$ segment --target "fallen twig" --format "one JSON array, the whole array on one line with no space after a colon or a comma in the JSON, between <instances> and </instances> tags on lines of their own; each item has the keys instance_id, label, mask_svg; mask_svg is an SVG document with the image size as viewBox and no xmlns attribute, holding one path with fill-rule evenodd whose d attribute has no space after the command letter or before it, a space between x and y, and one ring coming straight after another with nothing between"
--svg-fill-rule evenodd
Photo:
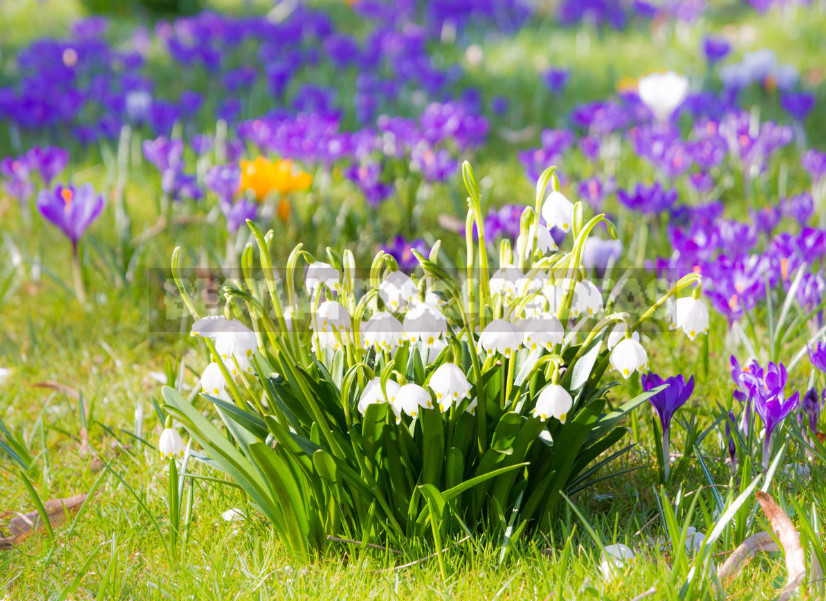
<instances>
[{"instance_id":1,"label":"fallen twig","mask_svg":"<svg viewBox=\"0 0 826 601\"><path fill-rule=\"evenodd\" d=\"M349 539L342 538L331 535L327 535L327 540L340 543L351 544L361 546L365 546L374 549L383 551L388 550L392 553L398 555L403 555L402 552L391 548L371 543L364 543L360 541Z\"/></svg>"},{"instance_id":2,"label":"fallen twig","mask_svg":"<svg viewBox=\"0 0 826 601\"><path fill-rule=\"evenodd\" d=\"M380 570L378 572L394 571L410 567L424 562L436 557L441 553L447 552L449 550L454 548L472 538L468 535L451 545L443 549L439 552L432 553L424 557L402 565Z\"/></svg>"}]
</instances>

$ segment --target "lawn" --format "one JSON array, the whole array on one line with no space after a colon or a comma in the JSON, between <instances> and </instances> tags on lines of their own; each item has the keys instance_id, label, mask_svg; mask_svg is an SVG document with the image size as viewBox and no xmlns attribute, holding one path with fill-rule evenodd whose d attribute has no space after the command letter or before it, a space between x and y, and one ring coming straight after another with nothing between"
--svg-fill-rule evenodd
<instances>
[{"instance_id":1,"label":"lawn","mask_svg":"<svg viewBox=\"0 0 826 601\"><path fill-rule=\"evenodd\" d=\"M11 521L50 500L89 495L49 526L0 547L0 599L477 599L777 598L795 568L791 550L760 553L720 587L715 571L748 537L775 527L752 491L769 493L802 539L800 598L821 598L826 451L819 442L824 369L804 350L823 338L826 194L803 153L826 148L825 5L777 1L766 13L740 1L712 1L690 21L667 10L623 9L630 15L620 28L587 19L565 24L555 1L524 12L516 2L430 3L423 14L404 1L371 19L367 2L307 2L339 32L362 42L365 65L350 60L348 47L292 2L208 2L241 31L264 31L220 51L219 69L181 56L208 48L204 32L233 36L206 18L202 30L131 5L108 15L106 32L89 34L79 61L115 65L102 79L74 69L77 56L47 46L26 54L38 38L85 39L69 29L90 10L75 0L6 0L0 20L0 157L18 157L35 146L65 148L69 164L49 185L32 175L33 191L20 203L7 186L0 193L0 299L4 323L0 339L0 536L11 538ZM321 385L345 388L335 369L353 366L347 427L381 421L387 441L410 425L410 441L421 444L417 421L387 408L356 411L359 394L373 374L405 383L419 367L394 367L387 352L363 351L371 373L357 371L362 348L313 354L310 331L268 332L254 299L272 307L265 276L245 273L246 256L259 266L259 242L241 218L235 233L208 177L211 167L259 157L293 159L291 178L304 169L313 183L283 194L236 194L226 206L255 205L250 219L267 232L270 261L282 270L297 243L318 260L335 264L349 248L361 284L369 283L372 257L400 236L425 256L441 240L437 261L449 279L465 278L454 306L469 302L468 340L506 303L473 314L501 257L519 248L520 213L535 204L537 175L554 163L564 196L581 204L585 222L602 212L613 221L622 250L619 259L598 259L583 272L599 286L611 311L629 311L634 321L683 274L702 275L702 301L710 313L707 335L671 332L659 308L640 330L651 373L694 378L694 392L671 421L671 476L663 483L660 419L645 399L642 376L605 368L584 386L618 385L598 394L602 417L636 397L641 404L616 424L628 432L588 465L621 451L582 487L563 486L553 511L522 522L523 490L533 491L532 464L512 473L527 484L504 488L502 507L480 494L477 513L469 491L446 505L441 536L433 506L422 501L411 522L393 531L388 511L327 476L313 453L300 502L322 498L330 505L300 547L284 533L290 514L282 500L273 515L243 488L176 413L176 429L190 445L183 460L162 458L158 448L173 393L220 432L220 441L249 455L245 441L206 397L198 398L204 368L218 356L188 334L194 325L169 268L176 247L199 315L221 315L220 295L234 295L234 315L258 331L255 373L287 372L291 360ZM573 392L573 353L595 322L562 314L564 329L587 323L559 352L559 374L551 352L533 387L512 381L516 353L478 353L457 334L448 349L478 394L533 403L540 387L561 382ZM387 151L388 135L370 152L331 150L323 124L308 134L294 114L324 119L338 109L339 132L375 130L383 113L418 120L432 102L451 100L458 128L438 122L402 152ZM105 207L81 237L75 261L70 240L36 208L37 193L69 181L93 185ZM688 77L690 99L658 125L637 95L639 77L667 69ZM227 400L251 414L289 416L262 377L229 378ZM196 110L167 119L160 110L136 118L114 83L134 75L135 90L149 89L155 106L183 106L186 91L199 93ZM707 126L730 128L736 141L707 167L679 168L670 152L696 152ZM763 48L777 55L766 74L727 96L726 67ZM145 145L161 135L185 141L180 170L153 166ZM428 477L417 455L397 470L379 449L373 478L410 476L417 492ZM801 399L764 449L766 418L752 404L787 402L797 393ZM540 421L526 407L522 421L559 434L586 408L577 394L572 413ZM477 198L488 247L465 237L469 196ZM706 37L728 40L731 53L714 66L701 49ZM303 145L256 133L254 122L282 123ZM447 441L471 419L459 402L444 418ZM813 95L814 108L801 120L783 104L800 91ZM636 557L612 567L604 563L605 545L627 544ZM72 104L72 86L84 89L83 107L63 119L53 112ZM734 381L730 357L766 368ZM740 427L732 468L726 424L729 409ZM485 438L475 420L463 480ZM378 58L370 64L365 40L382 27L393 33L375 45ZM182 474L178 504L170 510L170 467ZM469 192L460 171L465 159L472 165L480 193ZM407 271L435 283L437 268L413 263ZM36 102L14 104L4 92L27 88ZM636 186L656 183L675 194L670 202ZM377 184L356 169L377 162L382 172ZM254 74L235 87L225 75L248 67ZM286 444L265 424L259 445ZM693 548L688 526L716 539ZM324 433L307 426L306 440L326 448ZM280 95L272 90L280 68L291 74ZM779 390L772 386L771 363L785 366ZM212 136L212 150L196 151L198 133ZM575 249L576 234L559 241L560 255ZM794 198L812 192L812 210L799 209ZM491 211L518 204L495 225ZM563 82L548 83L550 68L564 70ZM441 476L433 490L449 491L450 475ZM128 52L141 54L141 66L128 68ZM467 245L481 253L467 271ZM188 198L186 176L204 198ZM260 25L268 12L280 36ZM598 224L593 235L607 240L611 229ZM303 311L314 301L300 284ZM799 75L785 87L786 64ZM481 255L490 260L490 274L479 270ZM705 2L672 2L686 11ZM591 2L602 15L614 4ZM692 298L694 279L678 296ZM15 180L0 168L0 183ZM814 405L802 398L815 387ZM509 447L496 465L508 465Z\"/></svg>"}]
</instances>

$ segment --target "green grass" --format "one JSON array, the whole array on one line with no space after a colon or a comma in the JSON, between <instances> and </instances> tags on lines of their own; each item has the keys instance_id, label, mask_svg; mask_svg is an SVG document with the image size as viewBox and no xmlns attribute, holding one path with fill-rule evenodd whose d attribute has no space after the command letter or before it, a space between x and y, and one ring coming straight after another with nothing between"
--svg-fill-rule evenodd
<instances>
[{"instance_id":1,"label":"green grass","mask_svg":"<svg viewBox=\"0 0 826 601\"><path fill-rule=\"evenodd\" d=\"M169 539L165 465L153 448L161 427L152 405L161 389L149 372L165 372L165 361L186 366L185 384L191 387L208 358L184 336L172 333L162 316L175 295L160 290L158 268L166 268L173 246L183 245L186 265L217 262L201 248L225 248L218 227L181 226L141 246L134 281L122 282L105 258L115 239L111 208L93 228L85 246L90 303L81 308L72 295L68 244L38 218L27 232L19 211L8 199L0 199L0 274L14 271L14 286L1 302L0 367L9 366L13 373L0 387L0 417L23 438L34 461L26 473L43 501L96 490L79 517L56 529L54 539L39 533L13 549L0 551L0 599L224 599L339 598L343 599L542 598L628 599L656 586L658 599L676 598L678 590L671 579L670 550L661 550L665 527L658 515L653 441L648 414L640 411L631 426L637 445L621 466L641 469L599 484L573 499L606 544L620 541L638 550L638 558L619 578L605 582L599 570L599 549L576 516L566 507L553 534L515 542L501 562L502 541L477 538L458 543L445 553L449 578L443 582L436 559L401 567L436 551L420 543L403 549L403 556L338 542L316 557L290 557L237 489L195 480L191 517L174 550L164 551ZM575 102L606 98L621 78L671 66L699 79L704 71L696 50L705 31L738 32L737 52L767 46L814 79L826 56L824 11L736 15L728 4L712 12L712 19L682 31L637 29L626 32L565 31L545 22L510 37L491 35L478 41L486 57L481 67L470 68L465 78L487 94L506 93L516 108L494 128L536 126L538 130L560 124ZM397 231L410 234L394 203L368 213L334 174L333 192L308 200L320 208L316 222L310 221L310 207L299 208L307 222L283 240L284 257L294 243L305 239L315 252L327 245L354 247L359 257L369 257L381 241ZM654 338L652 369L664 373L696 373L700 382L690 406L681 415L695 414L702 429L716 418L716 403L731 404L725 322L717 317L709 334L710 368L706 378L699 375L700 346L672 333ZM83 10L77 2L12 0L0 20L0 65L10 60L10 50L40 35L57 35ZM532 189L515 157L515 148L495 134L473 163L483 185L485 206L531 200ZM726 589L730 598L772 599L786 577L781 555L756 558ZM440 212L461 218L464 199L458 181L435 189L423 205L421 229L431 241L442 237L451 255L458 258L463 240L436 225ZM155 222L159 178L145 167L131 171L126 196L136 235ZM35 509L13 463L0 462L0 510L9 517ZM681 481L667 488L672 499L680 486L703 497L692 523L704 532L713 528L713 495L696 460ZM814 479L807 484L779 477L771 490L776 497L826 507L822 466L814 464ZM94 150L83 160L74 148L73 178L110 189L112 176ZM535 75L547 65L569 66L575 71L565 98L550 98ZM791 150L776 161L769 189L758 191L757 205L774 202L776 174L784 164L790 168L789 190L801 191L807 183ZM716 483L726 488L730 478L714 431L702 447ZM619 186L654 178L650 167L624 156L616 171ZM83 394L90 453L80 453L82 419L77 399L37 383L56 381ZM728 215L743 218L744 196L736 177L722 193ZM824 143L824 93L820 85L818 107L808 123L810 142ZM577 152L563 161L564 173L573 181L592 174ZM616 219L626 247L633 246L638 224L621 210ZM320 232L347 211L354 225L331 241ZM134 438L136 405L143 407L145 445ZM443 61L463 60L461 51L446 47L439 51ZM238 507L247 519L225 522L221 513ZM717 544L715 562L721 564L732 540ZM685 430L677 424L673 449L681 453ZM802 388L808 378L797 369L790 384ZM203 466L190 464L196 475L216 475ZM158 58L157 70L170 76L170 67ZM12 266L15 249L24 257L21 266ZM204 77L196 74L187 85L203 85ZM634 392L627 383L614 396ZM776 107L763 114L777 116Z\"/></svg>"}]
</instances>

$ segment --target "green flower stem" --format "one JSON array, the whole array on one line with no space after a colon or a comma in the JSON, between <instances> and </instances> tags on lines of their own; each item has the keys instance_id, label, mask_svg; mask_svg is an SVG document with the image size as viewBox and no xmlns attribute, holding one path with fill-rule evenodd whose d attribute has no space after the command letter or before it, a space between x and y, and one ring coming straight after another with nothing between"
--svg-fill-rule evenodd
<instances>
[{"instance_id":1,"label":"green flower stem","mask_svg":"<svg viewBox=\"0 0 826 601\"><path fill-rule=\"evenodd\" d=\"M80 304L85 304L86 300L85 285L84 287L82 268L76 243L73 244L72 265L73 279L74 287L77 299Z\"/></svg>"},{"instance_id":2,"label":"green flower stem","mask_svg":"<svg viewBox=\"0 0 826 601\"><path fill-rule=\"evenodd\" d=\"M469 209L467 215L465 224L466 238L466 263L467 273L468 295L468 308L471 314L474 314L474 288L473 284L474 276L474 269L475 255L473 237L473 224L474 218L473 211Z\"/></svg>"},{"instance_id":3,"label":"green flower stem","mask_svg":"<svg viewBox=\"0 0 826 601\"><path fill-rule=\"evenodd\" d=\"M246 220L248 225L252 231L258 246L261 264L267 284L268 289L281 333L287 332L287 328L282 306L278 291L269 250L269 245L261 231L255 223L250 220ZM292 351L288 353L292 356Z\"/></svg>"},{"instance_id":4,"label":"green flower stem","mask_svg":"<svg viewBox=\"0 0 826 601\"><path fill-rule=\"evenodd\" d=\"M188 294L180 275L180 258L181 248L176 246L172 254L171 268L174 281L181 295L183 301L194 320L199 320L199 314Z\"/></svg>"}]
</instances>

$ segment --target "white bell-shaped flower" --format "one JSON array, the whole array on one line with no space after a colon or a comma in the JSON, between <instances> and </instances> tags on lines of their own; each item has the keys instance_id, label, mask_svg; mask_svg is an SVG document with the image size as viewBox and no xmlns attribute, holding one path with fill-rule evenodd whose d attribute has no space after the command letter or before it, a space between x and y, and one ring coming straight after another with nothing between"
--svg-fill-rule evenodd
<instances>
[{"instance_id":1,"label":"white bell-shaped flower","mask_svg":"<svg viewBox=\"0 0 826 601\"><path fill-rule=\"evenodd\" d=\"M684 101L688 92L688 78L671 71L663 73L652 73L640 79L638 85L638 92L640 99L652 112L658 121L667 122L673 113Z\"/></svg>"},{"instance_id":2,"label":"white bell-shaped flower","mask_svg":"<svg viewBox=\"0 0 826 601\"><path fill-rule=\"evenodd\" d=\"M523 238L522 234L517 238L516 245L517 253L521 252L523 241L525 245L524 257L527 259L533 255L534 243L534 238L536 238L536 247L541 254L545 255L557 249L557 246L553 239L548 228L541 226L537 229L533 224L527 232L527 239Z\"/></svg>"},{"instance_id":3,"label":"white bell-shaped flower","mask_svg":"<svg viewBox=\"0 0 826 601\"><path fill-rule=\"evenodd\" d=\"M212 361L204 370L200 378L200 384L202 391L206 394L225 400L229 400L227 389L227 383L219 364Z\"/></svg>"},{"instance_id":4,"label":"white bell-shaped flower","mask_svg":"<svg viewBox=\"0 0 826 601\"><path fill-rule=\"evenodd\" d=\"M158 444L158 449L163 459L171 459L177 456L182 458L185 446L181 437L177 430L173 428L164 428L160 436Z\"/></svg>"},{"instance_id":5,"label":"white bell-shaped flower","mask_svg":"<svg viewBox=\"0 0 826 601\"><path fill-rule=\"evenodd\" d=\"M574 204L570 201L560 191L552 191L546 199L542 207L542 216L549 228L556 227L566 232L573 226Z\"/></svg>"},{"instance_id":6,"label":"white bell-shaped flower","mask_svg":"<svg viewBox=\"0 0 826 601\"><path fill-rule=\"evenodd\" d=\"M488 324L480 335L479 342L479 347L491 357L495 352L507 357L521 346L522 338L521 334L514 325L507 321L502 319L495 319Z\"/></svg>"},{"instance_id":7,"label":"white bell-shaped flower","mask_svg":"<svg viewBox=\"0 0 826 601\"><path fill-rule=\"evenodd\" d=\"M448 342L442 338L438 338L434 343L429 345L422 341L418 342L415 347L421 355L423 361L426 365L436 360L448 345Z\"/></svg>"},{"instance_id":8,"label":"white bell-shaped flower","mask_svg":"<svg viewBox=\"0 0 826 601\"><path fill-rule=\"evenodd\" d=\"M673 303L667 319L671 322L670 329L674 329L681 328L692 341L698 333L708 334L709 316L707 308L704 303L700 300L691 296L678 299Z\"/></svg>"},{"instance_id":9,"label":"white bell-shaped flower","mask_svg":"<svg viewBox=\"0 0 826 601\"><path fill-rule=\"evenodd\" d=\"M221 316L212 316L200 319L193 324L191 335L213 338L216 351L225 363L230 372L234 376L238 375L239 370L248 373L252 372L250 361L257 347L257 339L255 333L238 320L228 320Z\"/></svg>"},{"instance_id":10,"label":"white bell-shaped flower","mask_svg":"<svg viewBox=\"0 0 826 601\"><path fill-rule=\"evenodd\" d=\"M427 303L414 303L404 319L403 328L405 337L414 342L421 341L428 347L432 346L447 333L447 320L437 307Z\"/></svg>"},{"instance_id":11,"label":"white bell-shaped flower","mask_svg":"<svg viewBox=\"0 0 826 601\"><path fill-rule=\"evenodd\" d=\"M600 569L605 579L609 580L618 572L623 570L626 563L635 557L634 552L627 546L623 544L614 544L605 546L601 562Z\"/></svg>"},{"instance_id":12,"label":"white bell-shaped flower","mask_svg":"<svg viewBox=\"0 0 826 601\"><path fill-rule=\"evenodd\" d=\"M415 418L422 408L433 408L432 398L430 393L419 385L413 383L409 383L402 386L399 390L396 397L397 401L400 405L403 412Z\"/></svg>"},{"instance_id":13,"label":"white bell-shaped flower","mask_svg":"<svg viewBox=\"0 0 826 601\"><path fill-rule=\"evenodd\" d=\"M391 380L387 380L385 384L385 390L382 390L381 381L381 377L376 377L367 382L359 400L357 407L360 413L364 415L368 406L385 402L394 403L400 388L399 384Z\"/></svg>"},{"instance_id":14,"label":"white bell-shaped flower","mask_svg":"<svg viewBox=\"0 0 826 601\"><path fill-rule=\"evenodd\" d=\"M564 278L556 281L544 287L542 293L549 303L549 308L550 312L556 314L564 304L571 285L571 279ZM572 305L576 304L572 300ZM572 307L572 316L573 314L573 305Z\"/></svg>"},{"instance_id":15,"label":"white bell-shaped flower","mask_svg":"<svg viewBox=\"0 0 826 601\"><path fill-rule=\"evenodd\" d=\"M394 271L387 276L379 285L379 296L388 308L393 311L397 312L406 310L416 297L418 293L418 289L414 281L408 276L400 271Z\"/></svg>"},{"instance_id":16,"label":"white bell-shaped flower","mask_svg":"<svg viewBox=\"0 0 826 601\"><path fill-rule=\"evenodd\" d=\"M438 309L446 304L446 301L440 296L434 292L428 291L425 296L425 303L429 305Z\"/></svg>"},{"instance_id":17,"label":"white bell-shaped flower","mask_svg":"<svg viewBox=\"0 0 826 601\"><path fill-rule=\"evenodd\" d=\"M571 396L565 388L557 384L549 384L540 393L537 399L532 415L544 422L550 417L558 419L561 423L565 423L568 413L571 409L573 404L573 400Z\"/></svg>"},{"instance_id":18,"label":"white bell-shaped flower","mask_svg":"<svg viewBox=\"0 0 826 601\"><path fill-rule=\"evenodd\" d=\"M648 370L648 357L646 351L639 341L632 338L624 338L616 344L609 355L609 363L611 367L622 374L627 379L635 371L642 373L643 370Z\"/></svg>"},{"instance_id":19,"label":"white bell-shaped flower","mask_svg":"<svg viewBox=\"0 0 826 601\"><path fill-rule=\"evenodd\" d=\"M556 344L561 344L564 337L564 329L560 321L552 314L546 313L534 318L528 318L520 319L516 324L518 329L522 332L523 340L523 346L533 352L539 348L544 348L550 351Z\"/></svg>"},{"instance_id":20,"label":"white bell-shaped flower","mask_svg":"<svg viewBox=\"0 0 826 601\"><path fill-rule=\"evenodd\" d=\"M332 349L337 351L343 349L343 341L342 336L348 335L347 333L337 334L332 331L319 331L313 335L312 339L314 347L315 353L320 356L326 348Z\"/></svg>"},{"instance_id":21,"label":"white bell-shaped flower","mask_svg":"<svg viewBox=\"0 0 826 601\"><path fill-rule=\"evenodd\" d=\"M576 283L575 288L571 311L572 315L577 316L584 314L591 317L603 311L603 301L601 292L594 284L586 280L584 280Z\"/></svg>"},{"instance_id":22,"label":"white bell-shaped flower","mask_svg":"<svg viewBox=\"0 0 826 601\"><path fill-rule=\"evenodd\" d=\"M319 332L344 332L351 330L351 318L345 307L340 303L336 301L324 301L319 306L314 317L315 328Z\"/></svg>"},{"instance_id":23,"label":"white bell-shaped flower","mask_svg":"<svg viewBox=\"0 0 826 601\"><path fill-rule=\"evenodd\" d=\"M610 352L620 341L624 339L627 331L628 326L624 321L616 324L607 337L607 347ZM639 341L639 333L635 331L630 335L634 340Z\"/></svg>"},{"instance_id":24,"label":"white bell-shaped flower","mask_svg":"<svg viewBox=\"0 0 826 601\"><path fill-rule=\"evenodd\" d=\"M453 403L457 402L468 396L472 387L465 376L464 372L456 365L452 363L444 363L431 375L429 385L436 395L436 399L440 409L443 412L447 411Z\"/></svg>"},{"instance_id":25,"label":"white bell-shaped flower","mask_svg":"<svg viewBox=\"0 0 826 601\"><path fill-rule=\"evenodd\" d=\"M523 277L522 273L516 266L508 265L497 270L490 279L490 290L493 295L501 295L507 298L510 298L517 294L519 289L519 283Z\"/></svg>"},{"instance_id":26,"label":"white bell-shaped flower","mask_svg":"<svg viewBox=\"0 0 826 601\"><path fill-rule=\"evenodd\" d=\"M403 335L403 330L401 322L390 313L382 311L374 314L367 322L362 325L362 340L365 348L372 347L383 350L392 351L398 348Z\"/></svg>"},{"instance_id":27,"label":"white bell-shaped flower","mask_svg":"<svg viewBox=\"0 0 826 601\"><path fill-rule=\"evenodd\" d=\"M319 286L323 285L332 291L339 293L341 286L341 273L331 265L320 261L316 261L308 266L305 279L306 286L311 296L315 293Z\"/></svg>"}]
</instances>

